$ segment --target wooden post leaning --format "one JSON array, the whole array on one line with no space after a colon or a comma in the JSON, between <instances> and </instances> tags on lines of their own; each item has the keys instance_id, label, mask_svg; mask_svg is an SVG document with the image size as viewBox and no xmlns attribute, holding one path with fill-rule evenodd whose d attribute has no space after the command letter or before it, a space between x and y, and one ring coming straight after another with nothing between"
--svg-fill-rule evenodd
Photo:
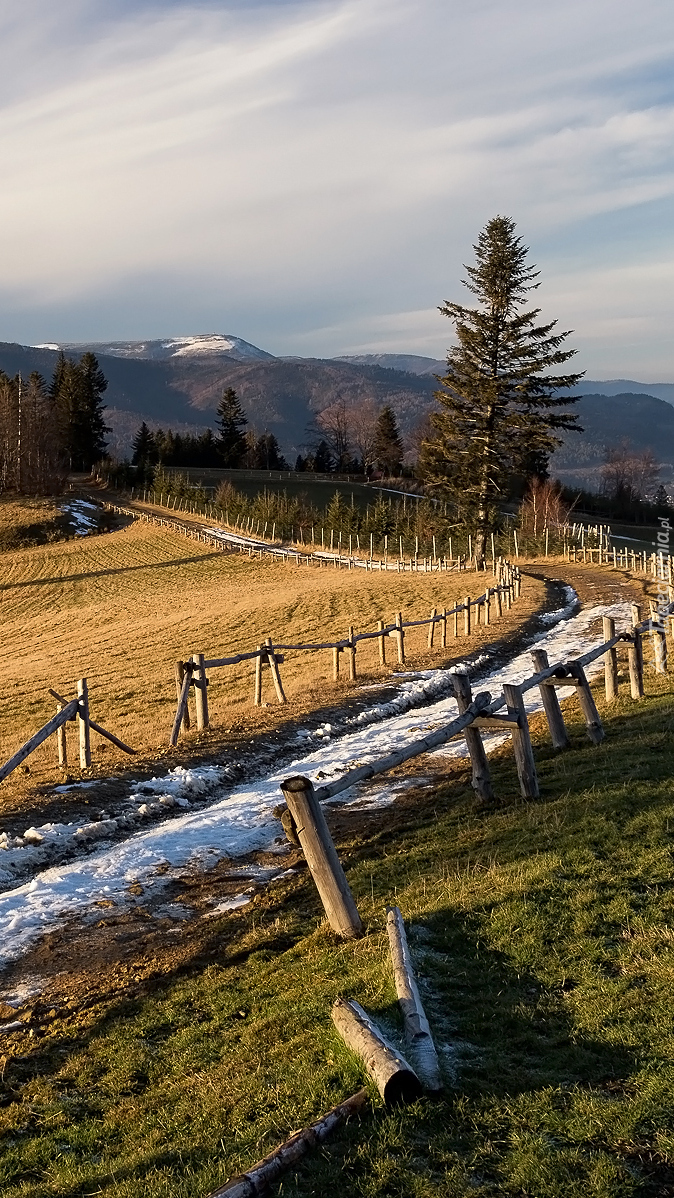
<instances>
[{"instance_id":1,"label":"wooden post leaning","mask_svg":"<svg viewBox=\"0 0 674 1198\"><path fill-rule=\"evenodd\" d=\"M428 635L427 646L429 649L433 648L435 631L435 621L437 614L437 607L432 607L430 615L430 621L428 631Z\"/></svg>"},{"instance_id":2,"label":"wooden post leaning","mask_svg":"<svg viewBox=\"0 0 674 1198\"><path fill-rule=\"evenodd\" d=\"M401 913L399 907L387 908L386 921L397 997L403 1014L406 1040L411 1049L419 1077L426 1090L436 1093L443 1089L439 1068L439 1063L430 1028L419 994Z\"/></svg>"},{"instance_id":3,"label":"wooden post leaning","mask_svg":"<svg viewBox=\"0 0 674 1198\"><path fill-rule=\"evenodd\" d=\"M585 719L587 734L590 740L595 744L601 743L605 736L601 720L583 667L575 662L571 662L567 667L571 676L577 680L577 691L582 713Z\"/></svg>"},{"instance_id":4,"label":"wooden post leaning","mask_svg":"<svg viewBox=\"0 0 674 1198\"><path fill-rule=\"evenodd\" d=\"M179 703L185 675L185 665L183 661L176 661L175 666L176 694L176 698ZM188 731L190 728L189 703L185 706L182 724L183 730Z\"/></svg>"},{"instance_id":5,"label":"wooden post leaning","mask_svg":"<svg viewBox=\"0 0 674 1198\"><path fill-rule=\"evenodd\" d=\"M293 776L281 782L281 790L294 821L298 838L331 927L339 935L347 939L356 939L364 933L362 923L318 800L315 795L311 781L303 776Z\"/></svg>"},{"instance_id":6,"label":"wooden post leaning","mask_svg":"<svg viewBox=\"0 0 674 1198\"><path fill-rule=\"evenodd\" d=\"M41 744L58 729L58 727L69 720L74 719L78 713L79 699L75 699L70 702L45 725L22 745L12 757L0 767L0 782L6 777Z\"/></svg>"},{"instance_id":7,"label":"wooden post leaning","mask_svg":"<svg viewBox=\"0 0 674 1198\"><path fill-rule=\"evenodd\" d=\"M195 708L197 729L202 730L209 726L209 719L207 689L208 681L204 664L204 653L194 653L192 657L193 667L193 678L195 690Z\"/></svg>"},{"instance_id":8,"label":"wooden post leaning","mask_svg":"<svg viewBox=\"0 0 674 1198\"><path fill-rule=\"evenodd\" d=\"M406 1060L387 1040L360 1005L354 1000L337 999L332 1009L332 1018L336 1028L348 1046L362 1059L369 1074L373 1078L382 1097L388 1107L417 1100L422 1094L422 1087L418 1077Z\"/></svg>"},{"instance_id":9,"label":"wooden post leaning","mask_svg":"<svg viewBox=\"0 0 674 1198\"><path fill-rule=\"evenodd\" d=\"M486 754L480 732L476 727L468 726L463 732L470 755L472 767L472 787L479 798L484 802L493 801L494 797ZM472 701L472 689L468 676L464 673L454 673L450 677L460 716L465 713Z\"/></svg>"},{"instance_id":10,"label":"wooden post leaning","mask_svg":"<svg viewBox=\"0 0 674 1198\"><path fill-rule=\"evenodd\" d=\"M89 711L87 679L83 678L78 680L77 686L78 702L79 744L80 762L80 769L90 768L91 762Z\"/></svg>"},{"instance_id":11,"label":"wooden post leaning","mask_svg":"<svg viewBox=\"0 0 674 1198\"><path fill-rule=\"evenodd\" d=\"M278 701L281 704L286 704L287 701L281 680L279 668L279 662L280 658L274 653L272 640L269 636L263 644L267 651L267 656Z\"/></svg>"},{"instance_id":12,"label":"wooden post leaning","mask_svg":"<svg viewBox=\"0 0 674 1198\"><path fill-rule=\"evenodd\" d=\"M553 682L543 681L539 686L539 690L554 748L559 750L568 748L570 744L561 708ZM534 666L537 672L541 672L550 667L547 652L543 650L533 650L531 655Z\"/></svg>"},{"instance_id":13,"label":"wooden post leaning","mask_svg":"<svg viewBox=\"0 0 674 1198\"><path fill-rule=\"evenodd\" d=\"M260 706L262 702L262 672L263 658L266 658L266 654L263 649L262 645L257 645L258 655L255 660L254 695L254 705Z\"/></svg>"},{"instance_id":14,"label":"wooden post leaning","mask_svg":"<svg viewBox=\"0 0 674 1198\"><path fill-rule=\"evenodd\" d=\"M605 681L605 694L607 701L614 701L618 696L618 676L617 653L616 647L614 646L605 653L604 659ZM603 635L605 641L609 641L615 637L615 622L614 618L603 616Z\"/></svg>"},{"instance_id":15,"label":"wooden post leaning","mask_svg":"<svg viewBox=\"0 0 674 1198\"><path fill-rule=\"evenodd\" d=\"M522 797L526 799L538 799L540 794L526 710L521 688L514 684L504 684L504 692L508 713L517 717L517 723L513 724L512 735L514 753Z\"/></svg>"},{"instance_id":16,"label":"wooden post leaning","mask_svg":"<svg viewBox=\"0 0 674 1198\"><path fill-rule=\"evenodd\" d=\"M169 746L174 747L177 743L185 712L188 706L189 692L192 680L194 666L192 661L188 661L184 663L184 675L182 688L178 703L173 725L169 741Z\"/></svg>"}]
</instances>

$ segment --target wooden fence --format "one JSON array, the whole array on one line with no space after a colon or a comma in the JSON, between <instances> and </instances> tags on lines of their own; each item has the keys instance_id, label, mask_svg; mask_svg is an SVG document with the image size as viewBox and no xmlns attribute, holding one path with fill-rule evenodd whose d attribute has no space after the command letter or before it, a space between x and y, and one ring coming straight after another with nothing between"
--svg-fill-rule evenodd
<instances>
[{"instance_id":1,"label":"wooden fence","mask_svg":"<svg viewBox=\"0 0 674 1198\"><path fill-rule=\"evenodd\" d=\"M260 533L229 525L226 521L221 536L170 516L160 516L120 504L104 501L104 506L107 510L162 527L171 528L188 538L224 551L236 552L258 560L268 556L301 566L342 569L363 569L371 571L403 573L421 573L451 571L477 571L477 566L471 556L438 555L434 552L429 556L420 556L418 552L405 558L400 551L397 555L390 554L387 547L383 556L373 556L372 542L369 556L361 556L359 552L341 551L341 533L338 548L334 549L311 547L295 542L287 544L273 540L266 541L266 524ZM493 553L489 567L495 577L503 559ZM199 512L196 505L192 505L197 515L207 519L209 514ZM214 512L211 518L220 521L222 513ZM484 572L489 568L486 558L480 568Z\"/></svg>"},{"instance_id":2,"label":"wooden fence","mask_svg":"<svg viewBox=\"0 0 674 1198\"><path fill-rule=\"evenodd\" d=\"M284 654L293 651L329 651L332 656L332 674L335 681L340 677L340 655L346 654L350 681L357 680L357 647L359 642L377 640L380 664L386 665L386 642L390 637L395 643L398 664L405 664L405 633L408 628L428 626L427 644L429 649L434 647L436 630L439 626L441 648L447 648L448 625L452 628L454 637L458 636L459 616L463 617L463 631L466 636L481 622L487 627L517 600L521 593L521 575L519 569L504 561L499 566L499 576L496 586L488 587L476 600L468 596L453 608L432 609L428 618L404 622L401 611L397 613L393 623L386 625L379 620L377 630L356 633L352 625L347 637L336 641L316 643L273 643L271 636L252 650L225 657L207 658L203 652L194 653L189 660L176 662L175 671L177 707L169 741L171 746L176 746L181 727L187 731L191 725L188 705L190 690L194 690L196 725L199 731L209 726L208 697L208 671L249 661L255 662L253 705L260 705L262 701L263 666L268 664L278 702L284 704L286 700L279 667L285 661Z\"/></svg>"},{"instance_id":3,"label":"wooden fence","mask_svg":"<svg viewBox=\"0 0 674 1198\"><path fill-rule=\"evenodd\" d=\"M48 693L57 700L57 712L47 723L29 738L4 765L0 766L0 782L12 772L31 754L52 735L56 735L59 767L66 768L67 762L66 723L77 721L78 725L79 752L80 768L85 769L91 765L91 751L90 734L92 730L108 740L125 753L135 755L135 751L92 719L90 715L87 679L83 678L77 681L77 697L69 700L51 688Z\"/></svg>"},{"instance_id":4,"label":"wooden fence","mask_svg":"<svg viewBox=\"0 0 674 1198\"><path fill-rule=\"evenodd\" d=\"M570 745L557 692L559 688L571 688L576 692L590 741L598 745L604 738L604 730L584 669L603 656L606 699L613 702L618 696L617 645L627 646L631 698L643 698L643 636L650 632L656 641L655 661L658 672L667 671L666 631L649 620L642 621L639 607L632 607L632 630L616 634L614 619L604 617L604 641L576 659L550 664L544 649L531 651L535 672L521 684L504 684L503 694L493 699L486 690L472 697L470 682L464 673L453 676L459 714L445 726L372 763L352 768L333 781L315 789L309 778L295 777L285 780L280 786L290 814L290 831L302 847L332 928L344 937L360 936L362 927L319 804L358 783L388 771L459 736L466 740L472 766L472 786L482 801L494 798L482 734L498 731L511 735L521 795L526 801L539 798L539 787L524 697L529 690L538 687L553 746L561 751ZM668 604L667 617L674 611L674 603Z\"/></svg>"}]
</instances>

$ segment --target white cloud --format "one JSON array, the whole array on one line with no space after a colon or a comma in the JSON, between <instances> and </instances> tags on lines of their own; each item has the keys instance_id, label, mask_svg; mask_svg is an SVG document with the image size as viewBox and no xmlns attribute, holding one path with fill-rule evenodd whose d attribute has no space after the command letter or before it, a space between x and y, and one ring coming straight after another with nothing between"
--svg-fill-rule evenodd
<instances>
[{"instance_id":1,"label":"white cloud","mask_svg":"<svg viewBox=\"0 0 674 1198\"><path fill-rule=\"evenodd\" d=\"M514 216L541 269L552 316L558 301L582 340L584 358L653 352L653 328L664 373L674 374L663 330L673 304L664 280L655 288L662 309L651 312L650 291L621 270L626 264L646 281L655 255L652 221L662 221L660 256L674 257L673 236L658 213L674 192L674 93L669 65L674 48L674 13L665 0L643 0L641 7L604 0L541 6L538 0L461 4L456 0L337 0L305 4L106 6L104 23L94 0L65 0L56 18L41 0L0 16L5 72L0 83L0 141L4 184L0 196L0 341L144 335L224 327L279 352L336 352L343 348L415 350L443 356L449 328L434 306L460 291L461 266L483 221L498 211ZM614 313L602 323L586 302L588 293Z\"/></svg>"}]
</instances>

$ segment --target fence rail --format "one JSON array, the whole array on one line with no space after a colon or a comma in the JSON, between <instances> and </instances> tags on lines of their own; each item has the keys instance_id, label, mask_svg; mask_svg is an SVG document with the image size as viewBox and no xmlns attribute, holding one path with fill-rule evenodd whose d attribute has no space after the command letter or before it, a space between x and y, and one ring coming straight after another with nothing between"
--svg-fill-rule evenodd
<instances>
[{"instance_id":1,"label":"fence rail","mask_svg":"<svg viewBox=\"0 0 674 1198\"><path fill-rule=\"evenodd\" d=\"M458 635L457 619L461 612L464 616L464 632L468 635L479 623L480 611L484 625L491 624L491 602L495 599L497 615L502 615L504 604L507 610L521 596L521 573L508 562L500 562L497 586L486 588L483 594L474 599L468 596L451 608L445 608L439 613L434 607L428 617L418 620L403 621L401 612L397 613L393 623L385 625L380 619L376 631L357 632L350 627L348 636L328 642L308 643L276 643L269 637L255 649L223 657L207 657L202 653L194 653L189 661L176 661L175 670L177 706L169 740L170 747L176 746L181 727L188 731L191 725L188 706L190 690L194 689L197 729L202 730L209 725L208 694L209 679L207 671L255 660L253 703L260 706L262 700L262 666L269 665L278 702L287 702L279 670L286 652L315 652L328 650L332 652L333 680L339 680L341 653L348 654L349 679L355 682L357 674L356 657L358 643L372 640L379 641L379 661L386 665L386 641L389 637L395 642L399 664L405 663L405 632L411 628L428 626L428 648L434 647L434 627L440 624L442 632L442 649L447 647L447 618L454 617L454 636Z\"/></svg>"},{"instance_id":2,"label":"fence rail","mask_svg":"<svg viewBox=\"0 0 674 1198\"><path fill-rule=\"evenodd\" d=\"M70 700L50 688L48 692L58 703L57 713L41 728L28 739L4 765L0 766L0 783L10 774L30 755L51 736L57 734L58 762L61 767L67 766L67 750L65 734L65 724L78 720L80 768L85 769L91 766L90 730L94 731L112 743L127 754L134 755L136 751L90 718L87 678L82 678L77 681L77 697Z\"/></svg>"},{"instance_id":3,"label":"fence rail","mask_svg":"<svg viewBox=\"0 0 674 1198\"><path fill-rule=\"evenodd\" d=\"M555 688L570 685L575 688L590 740L597 745L604 739L604 731L585 672L585 666L604 656L606 693L610 701L618 696L618 678L615 662L616 647L624 642L635 653L639 664L636 694L631 671L632 698L643 697L643 657L640 652L641 637L646 633L665 638L665 630L653 626L653 620L641 620L639 608L632 607L632 630L608 637L586 653L574 659L549 664L543 650L531 651L536 672L518 685L504 683L503 694L492 700L488 691L473 696L467 674L456 674L454 687L460 714L445 726L376 761L352 769L316 789L308 778L297 776L281 782L281 790L288 807L288 813L281 812L285 829L299 839L331 925L342 937L359 935L360 920L319 805L355 784L388 771L459 736L465 738L471 760L474 790L482 798L494 798L482 736L485 731L505 731L511 734L521 796L528 801L540 796L528 718L522 695L538 685L554 748L563 749L570 745ZM656 668L663 666L663 655L655 654ZM614 621L607 617L603 630L610 631ZM674 602L667 604L667 617L674 611ZM507 715L496 715L506 706ZM320 854L313 852L318 843Z\"/></svg>"}]
</instances>

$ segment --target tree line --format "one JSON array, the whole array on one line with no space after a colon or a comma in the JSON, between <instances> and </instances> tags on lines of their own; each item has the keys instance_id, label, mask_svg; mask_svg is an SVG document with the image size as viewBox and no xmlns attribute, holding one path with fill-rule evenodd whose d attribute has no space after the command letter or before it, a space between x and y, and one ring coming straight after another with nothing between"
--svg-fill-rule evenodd
<instances>
[{"instance_id":1,"label":"tree line","mask_svg":"<svg viewBox=\"0 0 674 1198\"><path fill-rule=\"evenodd\" d=\"M248 419L234 388L226 388L217 408L215 420L216 432L210 429L201 434L178 433L160 428L152 431L144 421L135 435L132 450L132 464L139 469L143 478L149 480L153 468L160 466L177 467L289 470L290 466L282 454L277 438L269 432L259 433L247 428ZM404 447L391 406L379 409L369 401L357 408L347 406L344 401L339 401L318 414L315 426L309 430L311 441L304 454L297 455L294 468L298 472L371 474L375 468L388 475L398 475L402 469Z\"/></svg>"},{"instance_id":2,"label":"tree line","mask_svg":"<svg viewBox=\"0 0 674 1198\"><path fill-rule=\"evenodd\" d=\"M86 471L106 452L105 434L108 430L104 422L102 396L108 384L93 353L85 353L78 362L59 355L52 380L49 385L40 373L34 372L25 380L19 373L12 378L0 370L0 491L27 494L59 493L69 470Z\"/></svg>"}]
</instances>

